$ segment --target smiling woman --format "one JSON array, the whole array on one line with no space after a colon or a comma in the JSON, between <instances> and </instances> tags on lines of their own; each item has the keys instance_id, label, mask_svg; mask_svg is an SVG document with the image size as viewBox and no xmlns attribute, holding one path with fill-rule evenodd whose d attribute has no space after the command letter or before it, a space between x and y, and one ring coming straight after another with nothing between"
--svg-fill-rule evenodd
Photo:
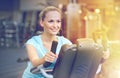
<instances>
[{"instance_id":1,"label":"smiling woman","mask_svg":"<svg viewBox=\"0 0 120 78\"><path fill-rule=\"evenodd\" d=\"M28 66L25 70L23 74L23 77L21 78L43 78L45 77L41 74L32 74L30 71L30 69L37 66L42 65L46 62L50 62L53 64L48 67L49 68L53 68L54 66L55 61L57 58L60 51L62 45L67 44L72 44L71 41L70 41L66 38L62 36L58 36L57 34L58 34L61 28L61 11L60 9L53 6L49 6L42 10L42 11L39 16L40 20L39 19L39 24L43 27L43 31L44 30L42 34L37 36L34 36L27 41L26 44L27 53L30 60L28 63ZM51 51L52 42L54 41L57 41L58 43L55 54Z\"/></svg>"},{"instance_id":2,"label":"smiling woman","mask_svg":"<svg viewBox=\"0 0 120 78\"><path fill-rule=\"evenodd\" d=\"M55 34L56 35L59 31L61 27L61 17L60 13L59 13L56 11L52 11L46 14L46 18L42 20L40 20L40 23L43 28L44 28L44 32L52 35L53 34ZM54 14L54 15L53 16L53 14Z\"/></svg>"}]
</instances>

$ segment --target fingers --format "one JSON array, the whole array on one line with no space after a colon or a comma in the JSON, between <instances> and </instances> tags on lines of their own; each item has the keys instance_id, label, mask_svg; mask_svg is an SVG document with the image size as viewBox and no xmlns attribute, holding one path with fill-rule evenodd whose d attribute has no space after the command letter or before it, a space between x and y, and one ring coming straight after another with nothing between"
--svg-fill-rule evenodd
<instances>
[{"instance_id":1,"label":"fingers","mask_svg":"<svg viewBox=\"0 0 120 78\"><path fill-rule=\"evenodd\" d=\"M110 56L110 51L108 49L107 51L103 51L103 57L104 59L108 59Z\"/></svg>"},{"instance_id":2,"label":"fingers","mask_svg":"<svg viewBox=\"0 0 120 78\"><path fill-rule=\"evenodd\" d=\"M51 52L47 52L44 58L45 58L45 61L49 62L53 62L58 56L55 54Z\"/></svg>"}]
</instances>

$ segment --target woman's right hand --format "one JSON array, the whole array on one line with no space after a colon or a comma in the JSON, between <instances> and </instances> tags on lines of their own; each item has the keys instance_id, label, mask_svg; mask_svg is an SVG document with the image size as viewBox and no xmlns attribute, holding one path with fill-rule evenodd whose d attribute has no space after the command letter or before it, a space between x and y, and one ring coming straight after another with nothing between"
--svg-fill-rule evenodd
<instances>
[{"instance_id":1,"label":"woman's right hand","mask_svg":"<svg viewBox=\"0 0 120 78\"><path fill-rule=\"evenodd\" d=\"M44 60L47 62L52 62L56 60L58 56L59 55L57 55L52 52L47 52L45 56L44 55Z\"/></svg>"}]
</instances>

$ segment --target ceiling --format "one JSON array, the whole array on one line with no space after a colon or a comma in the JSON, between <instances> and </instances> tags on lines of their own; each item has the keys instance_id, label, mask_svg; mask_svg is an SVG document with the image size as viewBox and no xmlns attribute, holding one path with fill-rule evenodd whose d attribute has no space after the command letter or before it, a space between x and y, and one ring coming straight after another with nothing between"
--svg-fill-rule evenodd
<instances>
[{"instance_id":1,"label":"ceiling","mask_svg":"<svg viewBox=\"0 0 120 78\"><path fill-rule=\"evenodd\" d=\"M54 0L58 3L60 3L66 5L71 2L76 2L82 5L85 5L89 8L97 8L95 7L99 8L103 8L109 5L113 4L117 1L118 2L119 1L120 1L120 0L118 0L114 1L116 0Z\"/></svg>"},{"instance_id":2,"label":"ceiling","mask_svg":"<svg viewBox=\"0 0 120 78\"><path fill-rule=\"evenodd\" d=\"M93 8L91 9L96 8L104 8L109 7L114 4L118 2L120 2L120 0L34 0L36 1L30 0L20 0L21 2L21 7L24 11L25 8L25 10L28 9L26 10L31 9L38 10L50 5L58 6L60 4L67 5L71 2L75 2L79 4L88 8Z\"/></svg>"}]
</instances>

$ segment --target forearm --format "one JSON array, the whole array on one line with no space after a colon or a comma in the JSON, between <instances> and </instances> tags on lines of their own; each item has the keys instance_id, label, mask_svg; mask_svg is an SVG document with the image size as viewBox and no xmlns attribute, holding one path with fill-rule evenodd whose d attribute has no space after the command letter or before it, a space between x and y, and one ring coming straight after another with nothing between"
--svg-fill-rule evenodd
<instances>
[{"instance_id":1,"label":"forearm","mask_svg":"<svg viewBox=\"0 0 120 78\"><path fill-rule=\"evenodd\" d=\"M108 48L106 51L103 51L103 55L100 63L104 63L105 61L105 60L109 59L110 55L110 52Z\"/></svg>"},{"instance_id":2,"label":"forearm","mask_svg":"<svg viewBox=\"0 0 120 78\"><path fill-rule=\"evenodd\" d=\"M45 63L45 61L44 56L43 58L39 58L31 60L32 65L35 67Z\"/></svg>"},{"instance_id":3,"label":"forearm","mask_svg":"<svg viewBox=\"0 0 120 78\"><path fill-rule=\"evenodd\" d=\"M33 66L37 66L43 64L45 61L44 57L42 58L39 57L37 53L37 51L35 47L31 45L26 45L26 48L29 59Z\"/></svg>"}]
</instances>

